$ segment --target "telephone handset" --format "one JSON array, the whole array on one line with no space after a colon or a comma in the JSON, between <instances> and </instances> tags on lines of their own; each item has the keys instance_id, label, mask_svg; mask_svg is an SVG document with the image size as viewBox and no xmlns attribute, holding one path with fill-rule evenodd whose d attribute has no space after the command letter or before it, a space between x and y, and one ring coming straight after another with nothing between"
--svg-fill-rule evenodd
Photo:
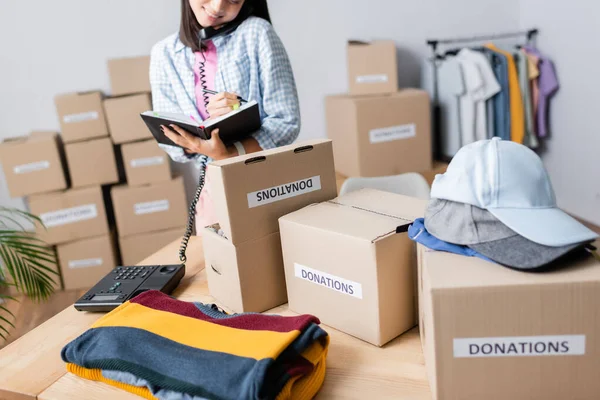
<instances>
[{"instance_id":1,"label":"telephone handset","mask_svg":"<svg viewBox=\"0 0 600 400\"><path fill-rule=\"evenodd\" d=\"M217 29L211 27L207 27L200 30L200 36L201 52L204 59L200 63L199 67L200 77L200 83L203 89L208 89L205 77L205 66L204 49L202 42L213 38L231 33L253 13L253 6L249 4L251 0L246 1L237 17L232 21ZM205 177L207 161L206 156L201 156L198 186L189 207L188 214L188 221L184 235L181 244L179 252L179 259L183 265L187 260L186 251L189 240L193 232L195 219L196 207L205 183ZM208 105L208 97L205 91L203 99L206 109Z\"/></svg>"}]
</instances>

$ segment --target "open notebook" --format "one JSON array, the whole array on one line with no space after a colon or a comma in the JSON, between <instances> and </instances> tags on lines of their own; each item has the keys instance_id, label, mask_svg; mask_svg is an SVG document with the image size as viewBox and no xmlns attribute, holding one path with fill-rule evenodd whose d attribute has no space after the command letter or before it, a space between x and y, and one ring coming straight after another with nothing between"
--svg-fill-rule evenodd
<instances>
[{"instance_id":1,"label":"open notebook","mask_svg":"<svg viewBox=\"0 0 600 400\"><path fill-rule=\"evenodd\" d=\"M210 139L212 131L218 127L221 139L227 146L246 137L253 133L260 128L261 124L259 109L256 101L250 101L241 106L236 110L216 118L200 122L196 121L190 116L181 114L151 111L147 111L140 114L146 124L154 137L158 142L166 145L179 146L166 137L160 128L161 125L167 125L174 124L196 136L206 140Z\"/></svg>"}]
</instances>

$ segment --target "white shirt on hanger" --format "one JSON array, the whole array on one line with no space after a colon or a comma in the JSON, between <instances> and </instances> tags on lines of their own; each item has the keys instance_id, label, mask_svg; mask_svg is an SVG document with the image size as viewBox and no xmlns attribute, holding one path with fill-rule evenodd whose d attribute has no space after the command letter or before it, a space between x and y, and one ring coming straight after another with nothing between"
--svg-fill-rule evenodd
<instances>
[{"instance_id":1,"label":"white shirt on hanger","mask_svg":"<svg viewBox=\"0 0 600 400\"><path fill-rule=\"evenodd\" d=\"M459 53L458 57L461 63L467 83L467 94L462 98L461 109L463 112L461 116L466 121L460 125L467 128L463 130L463 145L471 143L475 141L487 139L486 101L498 93L501 89L488 60L484 54L464 47Z\"/></svg>"}]
</instances>

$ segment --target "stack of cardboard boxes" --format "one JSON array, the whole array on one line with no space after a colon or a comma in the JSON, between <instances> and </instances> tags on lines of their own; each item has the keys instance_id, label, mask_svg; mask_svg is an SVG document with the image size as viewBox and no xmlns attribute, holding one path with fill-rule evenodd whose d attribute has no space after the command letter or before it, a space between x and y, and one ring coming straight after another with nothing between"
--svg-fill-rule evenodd
<instances>
[{"instance_id":1,"label":"stack of cardboard boxes","mask_svg":"<svg viewBox=\"0 0 600 400\"><path fill-rule=\"evenodd\" d=\"M112 97L103 101L112 140L117 146L118 153L122 155L122 164L127 184L113 187L111 191L123 265L135 264L165 245L182 235L187 218L187 211L184 187L182 178L173 179L169 159L165 152L161 150L140 117L140 113L152 109L149 80L149 56L109 60L108 67L110 78Z\"/></svg>"},{"instance_id":2,"label":"stack of cardboard boxes","mask_svg":"<svg viewBox=\"0 0 600 400\"><path fill-rule=\"evenodd\" d=\"M361 176L366 177L394 175L409 172L424 172L430 170L432 165L430 108L429 97L425 91L414 89L398 90L397 50L394 41L375 41L371 43L352 41L347 46L349 93L326 97L327 134L334 142L334 149L336 170L347 177Z\"/></svg>"},{"instance_id":3,"label":"stack of cardboard boxes","mask_svg":"<svg viewBox=\"0 0 600 400\"><path fill-rule=\"evenodd\" d=\"M26 137L5 140L0 146L0 158L9 191L11 197L41 196L45 193L63 190L68 187L69 181L63 147L58 134L53 132L34 132ZM61 289L61 280L59 275L53 276L55 283L55 289ZM9 294L15 294L16 290L11 286L9 290ZM10 279L7 273L3 275Z\"/></svg>"},{"instance_id":4,"label":"stack of cardboard boxes","mask_svg":"<svg viewBox=\"0 0 600 400\"><path fill-rule=\"evenodd\" d=\"M281 216L315 202L333 199L337 192L331 140L314 140L297 144L211 163L208 168L210 179L209 189L215 205L215 212L219 222L216 226L207 227L202 231L209 291L222 305L236 312L262 312L285 303L287 298L278 220Z\"/></svg>"}]
</instances>

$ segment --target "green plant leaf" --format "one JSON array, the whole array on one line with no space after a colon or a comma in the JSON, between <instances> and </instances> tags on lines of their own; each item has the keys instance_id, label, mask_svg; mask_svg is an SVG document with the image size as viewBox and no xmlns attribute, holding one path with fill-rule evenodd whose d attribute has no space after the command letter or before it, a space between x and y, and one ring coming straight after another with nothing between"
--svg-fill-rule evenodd
<instances>
[{"instance_id":1,"label":"green plant leaf","mask_svg":"<svg viewBox=\"0 0 600 400\"><path fill-rule=\"evenodd\" d=\"M43 226L44 225L41 219L37 216L26 211L21 210L14 208L12 208L0 207L0 213L2 214L15 214L26 220L27 220L33 223L37 222ZM3 216L6 217L5 215Z\"/></svg>"},{"instance_id":2,"label":"green plant leaf","mask_svg":"<svg viewBox=\"0 0 600 400\"><path fill-rule=\"evenodd\" d=\"M7 319L4 317L0 315L0 320L4 321L5 322L12 327L15 328L15 325Z\"/></svg>"}]
</instances>

